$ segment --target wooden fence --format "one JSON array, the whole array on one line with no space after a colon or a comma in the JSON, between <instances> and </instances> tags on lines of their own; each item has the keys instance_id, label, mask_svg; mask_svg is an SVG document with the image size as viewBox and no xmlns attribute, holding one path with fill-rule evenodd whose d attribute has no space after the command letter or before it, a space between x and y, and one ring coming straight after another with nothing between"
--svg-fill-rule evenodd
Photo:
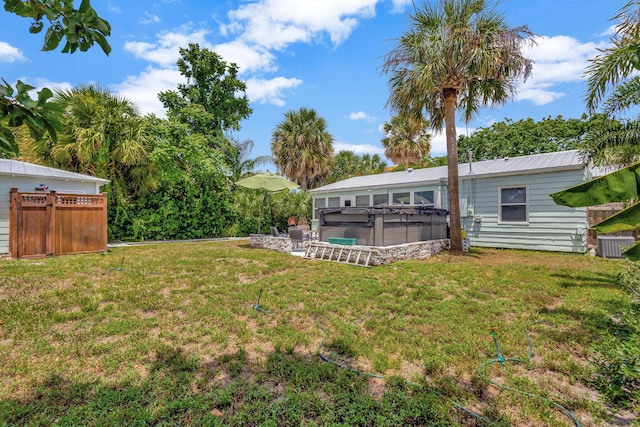
<instances>
[{"instance_id":1,"label":"wooden fence","mask_svg":"<svg viewBox=\"0 0 640 427\"><path fill-rule=\"evenodd\" d=\"M11 256L15 258L40 257L67 254L106 251L107 247L107 199L105 193L97 195L59 194L54 192L46 193L28 193L18 192L16 188L11 188L10 215L9 248Z\"/></svg>"},{"instance_id":2,"label":"wooden fence","mask_svg":"<svg viewBox=\"0 0 640 427\"><path fill-rule=\"evenodd\" d=\"M587 218L588 226L590 227L624 209L624 203L612 203L596 206L591 206L587 208ZM595 229L589 228L587 234L587 247L591 248L593 247L597 247L597 238L598 234ZM640 230L636 229L637 230L632 230L613 233L609 233L606 235L631 236L637 238Z\"/></svg>"}]
</instances>

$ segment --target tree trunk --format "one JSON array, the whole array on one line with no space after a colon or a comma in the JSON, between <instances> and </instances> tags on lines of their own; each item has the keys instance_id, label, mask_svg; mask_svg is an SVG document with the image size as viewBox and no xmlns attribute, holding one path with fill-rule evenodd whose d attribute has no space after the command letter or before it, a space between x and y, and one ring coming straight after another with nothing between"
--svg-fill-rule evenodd
<instances>
[{"instance_id":1,"label":"tree trunk","mask_svg":"<svg viewBox=\"0 0 640 427\"><path fill-rule=\"evenodd\" d=\"M457 139L455 121L455 113L457 97L457 90L453 89L445 89L444 94L445 127L447 146L448 184L448 200L450 224L450 242L452 251L462 251L461 219L460 217L458 175L458 156Z\"/></svg>"}]
</instances>

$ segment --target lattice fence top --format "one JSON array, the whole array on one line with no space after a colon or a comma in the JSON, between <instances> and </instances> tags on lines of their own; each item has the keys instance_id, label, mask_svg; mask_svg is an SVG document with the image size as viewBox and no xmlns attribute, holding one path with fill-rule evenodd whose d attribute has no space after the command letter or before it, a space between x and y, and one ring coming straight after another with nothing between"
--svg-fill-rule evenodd
<instances>
[{"instance_id":1,"label":"lattice fence top","mask_svg":"<svg viewBox=\"0 0 640 427\"><path fill-rule=\"evenodd\" d=\"M22 193L24 194L20 194L20 201L23 205L38 206L48 204L49 196L45 194L26 194Z\"/></svg>"},{"instance_id":2,"label":"lattice fence top","mask_svg":"<svg viewBox=\"0 0 640 427\"><path fill-rule=\"evenodd\" d=\"M55 203L58 205L98 205L103 206L105 198L101 195L90 196L84 195L55 195Z\"/></svg>"},{"instance_id":3,"label":"lattice fence top","mask_svg":"<svg viewBox=\"0 0 640 427\"><path fill-rule=\"evenodd\" d=\"M104 195L76 195L64 194L60 195L53 193L48 193L44 194L38 193L19 193L19 202L25 206L45 206L50 203L60 206L76 206L80 205L87 206L104 206L106 199Z\"/></svg>"}]
</instances>

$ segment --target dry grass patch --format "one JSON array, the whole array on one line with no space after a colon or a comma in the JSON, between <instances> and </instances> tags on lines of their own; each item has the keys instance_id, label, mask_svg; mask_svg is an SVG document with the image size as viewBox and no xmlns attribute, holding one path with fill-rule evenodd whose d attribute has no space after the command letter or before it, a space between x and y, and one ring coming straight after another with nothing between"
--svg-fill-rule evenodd
<instances>
[{"instance_id":1,"label":"dry grass patch","mask_svg":"<svg viewBox=\"0 0 640 427\"><path fill-rule=\"evenodd\" d=\"M62 408L63 416L79 406L83 415L72 420L81 424L99 411L88 402L70 399L76 389L92 393L115 414L111 420L152 423L162 419L189 424L245 425L267 422L272 411L283 413L289 423L371 425L377 412L400 426L421 414L435 426L470 422L450 401L478 409L495 422L513 425L569 425L565 416L541 403L487 386L477 377L477 367L497 355L489 330L495 329L505 357L526 358L529 345L523 331L530 326L535 355L527 365L491 368L491 375L514 386L564 401L589 423L605 425L604 407L590 387L589 359L601 329L627 300L611 283L617 262L581 256L518 251L474 250L468 255L442 254L426 261L410 261L370 269L308 260L250 247L236 242L208 242L117 248L102 256L94 254L25 261L4 261L0 281L0 377L0 406L26 408L29 398L48 406L47 396L64 394L71 402ZM323 352L358 370L419 383L424 390L344 372L319 360L317 350L324 337ZM140 406L138 419L117 403L120 396ZM55 418L30 418L32 424L55 422ZM293 408L303 409L310 419L297 419ZM172 415L156 405L183 409ZM260 305L266 312L253 310L262 289ZM545 322L531 327L537 319Z\"/></svg>"}]
</instances>

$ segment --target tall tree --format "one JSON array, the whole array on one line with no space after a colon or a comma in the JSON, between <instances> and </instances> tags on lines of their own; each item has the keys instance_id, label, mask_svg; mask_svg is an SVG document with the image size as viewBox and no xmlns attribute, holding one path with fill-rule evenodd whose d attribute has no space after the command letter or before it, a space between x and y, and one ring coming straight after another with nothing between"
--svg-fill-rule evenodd
<instances>
[{"instance_id":1,"label":"tall tree","mask_svg":"<svg viewBox=\"0 0 640 427\"><path fill-rule=\"evenodd\" d=\"M110 35L110 24L98 16L88 0L82 0L79 9L73 8L73 0L32 0L28 1L16 0L4 0L4 11L24 17L33 19L28 31L34 35L43 31L45 17L49 24L44 38L43 51L50 51L56 49L64 38L65 42L62 53L74 53L78 48L82 51L86 51L96 42L108 56L111 48L105 37ZM35 88L20 81L13 87L3 79L0 88L0 156L13 156L18 154L18 147L11 128L26 126L32 138L39 139L49 137L55 140L61 129L60 117L61 113L49 99L54 95L50 89L44 88L38 92L36 100L32 99L27 93Z\"/></svg>"},{"instance_id":2,"label":"tall tree","mask_svg":"<svg viewBox=\"0 0 640 427\"><path fill-rule=\"evenodd\" d=\"M351 177L382 173L386 165L383 159L377 154L368 154L358 155L350 151L339 151L332 159L330 170L330 174L327 179L323 184L337 182Z\"/></svg>"},{"instance_id":3,"label":"tall tree","mask_svg":"<svg viewBox=\"0 0 640 427\"><path fill-rule=\"evenodd\" d=\"M285 119L277 125L272 134L271 150L276 164L283 174L296 183L304 190L313 188L317 182L321 181L328 175L333 151L333 138L328 131L325 119L319 116L315 110L302 107L297 111L290 111L285 114Z\"/></svg>"},{"instance_id":4,"label":"tall tree","mask_svg":"<svg viewBox=\"0 0 640 427\"><path fill-rule=\"evenodd\" d=\"M507 101L515 91L515 83L521 79L529 77L533 63L522 55L523 43L532 40L533 33L526 27L511 28L490 2L483 0L441 0L435 4L427 3L411 16L412 24L409 30L402 35L397 46L386 56L383 71L390 74L390 93L388 105L401 114L419 117L426 113L434 130L439 131L445 126L448 162L448 181L451 239L452 250L462 250L461 227L458 193L458 154L455 121L455 111L461 109L467 122L482 107L489 105L499 105Z\"/></svg>"},{"instance_id":5,"label":"tall tree","mask_svg":"<svg viewBox=\"0 0 640 427\"><path fill-rule=\"evenodd\" d=\"M66 91L58 91L53 100L65 113L63 123L64 133L56 143L50 144L34 141L34 151L45 161L71 170L120 182L133 192L144 191L149 170L147 161L150 138L146 128L144 119L140 117L136 108L129 100L111 93L95 85L75 87Z\"/></svg>"},{"instance_id":6,"label":"tall tree","mask_svg":"<svg viewBox=\"0 0 640 427\"><path fill-rule=\"evenodd\" d=\"M256 169L257 167L267 165L273 162L273 158L269 155L264 155L253 158L250 156L255 144L253 140L248 139L243 141L239 141L230 137L230 142L234 150L230 150L227 157L227 162L231 171L231 178L234 183Z\"/></svg>"},{"instance_id":7,"label":"tall tree","mask_svg":"<svg viewBox=\"0 0 640 427\"><path fill-rule=\"evenodd\" d=\"M383 129L386 136L382 139L382 143L385 150L385 156L392 160L395 164L402 164L406 170L410 165L419 163L423 158L428 156L431 146L431 136L427 131L427 123L422 116L418 117L410 116L397 115L392 117L389 122L384 123Z\"/></svg>"},{"instance_id":8,"label":"tall tree","mask_svg":"<svg viewBox=\"0 0 640 427\"><path fill-rule=\"evenodd\" d=\"M144 119L139 116L135 107L131 102L93 85L89 85L57 92L53 100L64 113L63 122L63 131L57 141L33 140L28 150L36 162L77 172L105 178L111 181L105 188L108 194L110 236L114 225L122 222L121 218L132 199L141 194L145 194L157 184L154 175L154 168L150 163L148 157L151 139Z\"/></svg>"},{"instance_id":9,"label":"tall tree","mask_svg":"<svg viewBox=\"0 0 640 427\"><path fill-rule=\"evenodd\" d=\"M204 135L207 139L209 145L215 148L229 148L228 142L223 134L226 130L240 130L240 121L248 117L252 111L245 93L247 84L237 78L239 70L235 63L227 64L220 55L207 49L202 49L196 44L189 44L188 48L180 48L181 57L177 62L178 69L183 76L187 78L188 82L183 84L179 84L176 91L160 92L159 98L166 110L170 120L174 120L189 125L192 131Z\"/></svg>"}]
</instances>

